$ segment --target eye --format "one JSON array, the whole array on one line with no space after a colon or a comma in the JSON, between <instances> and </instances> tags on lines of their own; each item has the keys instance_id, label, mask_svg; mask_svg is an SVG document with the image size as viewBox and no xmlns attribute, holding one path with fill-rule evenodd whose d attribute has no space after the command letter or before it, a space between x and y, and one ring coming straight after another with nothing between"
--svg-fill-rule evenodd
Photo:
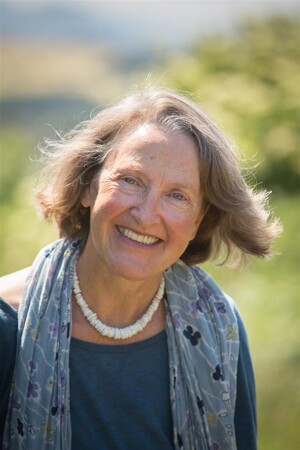
<instances>
[{"instance_id":1,"label":"eye","mask_svg":"<svg viewBox=\"0 0 300 450\"><path fill-rule=\"evenodd\" d=\"M171 197L176 200L182 201L186 200L186 198L182 193L178 192L175 192L171 194Z\"/></svg>"},{"instance_id":2,"label":"eye","mask_svg":"<svg viewBox=\"0 0 300 450\"><path fill-rule=\"evenodd\" d=\"M124 179L123 180L125 183L133 185L137 183L135 179L131 177L127 176L122 178Z\"/></svg>"}]
</instances>

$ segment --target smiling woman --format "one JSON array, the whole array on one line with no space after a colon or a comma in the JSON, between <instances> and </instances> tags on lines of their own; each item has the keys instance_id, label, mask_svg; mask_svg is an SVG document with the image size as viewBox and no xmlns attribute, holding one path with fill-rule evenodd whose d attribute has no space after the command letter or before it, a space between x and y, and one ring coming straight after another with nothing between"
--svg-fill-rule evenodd
<instances>
[{"instance_id":1,"label":"smiling woman","mask_svg":"<svg viewBox=\"0 0 300 450\"><path fill-rule=\"evenodd\" d=\"M0 363L5 368L1 381L0 427L4 449L56 449L138 450L143 445L146 449L256 450L255 393L252 369L244 326L234 303L197 264L222 255L224 263L242 256L269 256L271 243L281 229L276 221L269 221L265 206L266 194L254 192L245 182L233 151L220 131L201 109L188 99L170 91L146 90L134 94L83 123L58 142L50 142L43 152L48 156L38 197L44 217L56 219L61 238L41 251L28 271L3 277L1 292L0 337L3 354L11 356ZM20 305L18 314L3 300Z\"/></svg>"},{"instance_id":2,"label":"smiling woman","mask_svg":"<svg viewBox=\"0 0 300 450\"><path fill-rule=\"evenodd\" d=\"M157 284L163 272L183 254L189 243L195 236L201 220L201 201L198 152L195 142L187 135L164 130L154 125L142 126L125 136L106 159L99 175L88 189L83 193L81 204L90 211L90 232L79 262L79 268L88 262L99 266L98 270L102 277L114 283L114 277L135 280L153 280L153 285Z\"/></svg>"}]
</instances>

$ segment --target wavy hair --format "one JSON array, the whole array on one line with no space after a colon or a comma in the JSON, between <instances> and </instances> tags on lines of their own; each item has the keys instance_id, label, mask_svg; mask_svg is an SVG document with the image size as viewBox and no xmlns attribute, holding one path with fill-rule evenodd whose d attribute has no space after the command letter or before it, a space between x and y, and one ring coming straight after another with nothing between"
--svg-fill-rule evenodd
<instances>
[{"instance_id":1,"label":"wavy hair","mask_svg":"<svg viewBox=\"0 0 300 450\"><path fill-rule=\"evenodd\" d=\"M89 232L89 208L85 208L80 204L83 193L92 180L99 172L108 153L114 149L125 134L144 124L159 126L168 131L184 133L192 138L196 144L199 152L200 166L200 182L203 198L203 208L206 212L195 237L189 244L181 258L188 264L194 264L221 257L223 263L243 259L249 255L264 257L272 255L271 244L281 230L279 221L270 217L267 206L268 193L264 191L259 192L247 185L233 147L212 120L193 102L188 98L169 90L145 89L131 94L115 105L103 110L80 124L64 136L55 141L45 141L45 146L41 149L47 160L40 179L44 181L37 191L37 196L43 216L48 219L53 218L57 223L61 236L86 239Z\"/></svg>"}]
</instances>

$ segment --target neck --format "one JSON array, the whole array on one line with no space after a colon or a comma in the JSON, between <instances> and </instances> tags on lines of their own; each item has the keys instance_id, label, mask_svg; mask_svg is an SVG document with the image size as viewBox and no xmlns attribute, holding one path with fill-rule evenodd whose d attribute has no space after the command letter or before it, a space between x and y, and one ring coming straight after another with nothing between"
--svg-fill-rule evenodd
<instances>
[{"instance_id":1,"label":"neck","mask_svg":"<svg viewBox=\"0 0 300 450\"><path fill-rule=\"evenodd\" d=\"M161 279L161 273L144 280L129 280L104 270L102 268L97 270L95 265L86 263L83 253L79 258L77 265L77 272L81 288L82 294L89 307L108 325L115 327L124 327L129 325L136 321L147 309L151 303L158 289Z\"/></svg>"}]
</instances>

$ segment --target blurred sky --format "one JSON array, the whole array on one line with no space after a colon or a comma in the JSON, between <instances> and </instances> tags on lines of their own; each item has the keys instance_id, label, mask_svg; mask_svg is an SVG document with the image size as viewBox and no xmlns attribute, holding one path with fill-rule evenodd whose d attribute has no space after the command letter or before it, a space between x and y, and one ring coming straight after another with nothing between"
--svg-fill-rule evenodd
<instances>
[{"instance_id":1,"label":"blurred sky","mask_svg":"<svg viewBox=\"0 0 300 450\"><path fill-rule=\"evenodd\" d=\"M204 1L200 0L188 1L177 0L161 1L150 0L146 1L110 0L91 1L65 0L60 1L46 0L37 0L33 1L23 0L1 0L1 39L37 39L41 42L61 39L75 41L103 42L108 41L127 47L138 49L147 46L161 47L165 49L182 49L192 41L195 36L207 35L211 33L228 32L233 29L235 24L246 18L256 18L275 13L299 15L299 1L283 0L266 0L262 1L238 0Z\"/></svg>"},{"instance_id":2,"label":"blurred sky","mask_svg":"<svg viewBox=\"0 0 300 450\"><path fill-rule=\"evenodd\" d=\"M240 0L207 1L197 0L147 0L86 0L0 0L0 120L7 124L14 122L26 128L31 127L35 135L47 133L43 124L50 123L57 129L67 129L81 118L81 112L90 111L97 105L109 103L116 100L131 87L149 80L155 84L164 84L166 79L164 68L160 69L160 64L178 52L185 53L190 45L203 41L212 34L238 33L240 24L247 20L257 20L268 15L281 14L299 16L300 1L284 0L266 0L262 1Z\"/></svg>"}]
</instances>

